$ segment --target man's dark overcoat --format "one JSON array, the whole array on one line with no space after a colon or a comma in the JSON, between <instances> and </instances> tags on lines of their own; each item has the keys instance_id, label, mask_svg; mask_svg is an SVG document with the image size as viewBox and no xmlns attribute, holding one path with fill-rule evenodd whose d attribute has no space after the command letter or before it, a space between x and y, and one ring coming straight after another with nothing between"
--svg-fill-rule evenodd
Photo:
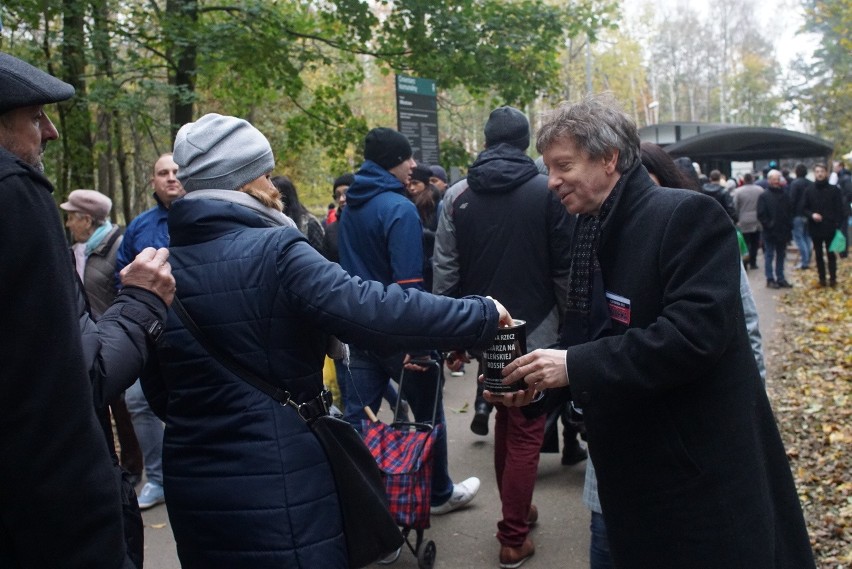
<instances>
[{"instance_id":1,"label":"man's dark overcoat","mask_svg":"<svg viewBox=\"0 0 852 569\"><path fill-rule=\"evenodd\" d=\"M148 355L147 329L166 318L166 305L151 292L127 286L96 323L90 319L84 293L76 275L49 181L30 165L0 147L0 306L0 529L0 568L48 568L129 569L142 565L142 542L126 540L124 524L132 521L123 511L138 510L132 488L122 488L121 474L96 413L128 387L139 374ZM142 538L141 515L137 527L127 526L128 535Z\"/></svg>"},{"instance_id":2,"label":"man's dark overcoat","mask_svg":"<svg viewBox=\"0 0 852 569\"><path fill-rule=\"evenodd\" d=\"M748 341L739 289L740 271L736 236L727 214L715 201L700 193L656 187L642 166L628 171L625 185L601 229L598 253L601 268L596 279L590 330L577 330L577 322L567 322L566 334L588 334L596 340L567 348L567 372L575 401L584 409L590 450L597 472L601 502L616 566L635 568L801 569L815 566L789 464ZM563 335L566 345L575 343Z\"/></svg>"}]
</instances>

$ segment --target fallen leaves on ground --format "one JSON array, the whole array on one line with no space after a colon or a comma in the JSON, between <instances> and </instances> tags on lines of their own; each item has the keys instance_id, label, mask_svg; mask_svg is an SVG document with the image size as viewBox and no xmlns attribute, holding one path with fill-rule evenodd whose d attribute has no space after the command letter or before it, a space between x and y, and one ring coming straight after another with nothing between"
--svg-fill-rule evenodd
<instances>
[{"instance_id":1,"label":"fallen leaves on ground","mask_svg":"<svg viewBox=\"0 0 852 569\"><path fill-rule=\"evenodd\" d=\"M778 297L779 328L768 346L767 360L770 364L769 392L796 481L818 567L825 569L848 569L852 566L852 388L852 259L838 261L838 287L817 287L816 270L796 271L793 289Z\"/></svg>"}]
</instances>

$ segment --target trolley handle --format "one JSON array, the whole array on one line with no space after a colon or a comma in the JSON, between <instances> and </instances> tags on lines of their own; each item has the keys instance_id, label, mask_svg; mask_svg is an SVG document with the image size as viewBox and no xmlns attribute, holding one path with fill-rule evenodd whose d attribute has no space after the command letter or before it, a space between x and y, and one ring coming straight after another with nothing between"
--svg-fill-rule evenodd
<instances>
[{"instance_id":1,"label":"trolley handle","mask_svg":"<svg viewBox=\"0 0 852 569\"><path fill-rule=\"evenodd\" d=\"M438 400L442 386L440 379L441 362L433 358L421 360L411 360L410 363L430 368L425 372L419 372L422 373L435 372L435 378L436 388L433 405L433 411L431 425L425 423L411 422L393 422L394 426L413 427L418 430L431 430L435 425L437 416ZM400 375L399 386L400 396L398 397L394 412L394 418L398 416L400 404L402 399L404 377L407 370L403 367Z\"/></svg>"}]
</instances>

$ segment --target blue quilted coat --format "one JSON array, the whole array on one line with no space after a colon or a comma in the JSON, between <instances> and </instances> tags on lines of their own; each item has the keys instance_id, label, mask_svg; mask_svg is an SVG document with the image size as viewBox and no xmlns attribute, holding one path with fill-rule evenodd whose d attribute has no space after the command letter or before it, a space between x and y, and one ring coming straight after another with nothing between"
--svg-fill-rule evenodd
<instances>
[{"instance_id":1,"label":"blue quilted coat","mask_svg":"<svg viewBox=\"0 0 852 569\"><path fill-rule=\"evenodd\" d=\"M163 461L167 505L182 566L186 569L341 568L347 565L337 496L328 463L316 439L291 407L280 405L225 369L204 351L172 312L156 357L143 382L152 406L166 421ZM273 227L251 208L215 199L185 199L174 203L169 213L170 251L178 294L190 314L210 340L256 374L289 390L298 402L317 396L322 386L321 373L329 334L366 348L392 352L415 348L486 347L496 329L498 316L492 303L477 297L455 300L353 278L315 252L295 228Z\"/></svg>"}]
</instances>

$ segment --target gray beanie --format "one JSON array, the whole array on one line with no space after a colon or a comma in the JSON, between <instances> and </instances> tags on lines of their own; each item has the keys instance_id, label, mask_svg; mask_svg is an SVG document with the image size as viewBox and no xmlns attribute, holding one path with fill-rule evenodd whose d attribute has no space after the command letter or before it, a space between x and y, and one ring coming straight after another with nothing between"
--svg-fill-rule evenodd
<instances>
[{"instance_id":1,"label":"gray beanie","mask_svg":"<svg viewBox=\"0 0 852 569\"><path fill-rule=\"evenodd\" d=\"M248 122L239 118L212 113L203 116L198 121L184 125L177 134L174 145L173 159L179 167L177 177L187 192L204 189L236 190L247 183L272 171L274 167L274 159L270 145L265 136Z\"/></svg>"},{"instance_id":2,"label":"gray beanie","mask_svg":"<svg viewBox=\"0 0 852 569\"><path fill-rule=\"evenodd\" d=\"M521 111L510 106L504 106L493 110L490 115L484 129L486 147L491 147L504 142L525 152L530 145L530 128L528 119Z\"/></svg>"}]
</instances>

